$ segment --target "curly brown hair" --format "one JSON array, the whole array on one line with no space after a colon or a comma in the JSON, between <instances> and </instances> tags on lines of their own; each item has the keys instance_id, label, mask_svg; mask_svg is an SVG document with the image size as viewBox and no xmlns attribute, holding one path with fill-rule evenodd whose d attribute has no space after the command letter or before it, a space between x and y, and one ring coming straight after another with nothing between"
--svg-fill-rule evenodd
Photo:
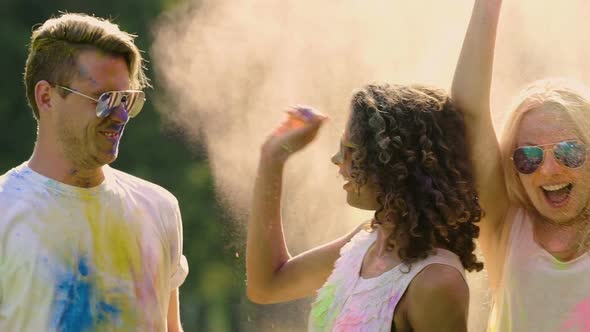
<instances>
[{"instance_id":1,"label":"curly brown hair","mask_svg":"<svg viewBox=\"0 0 590 332\"><path fill-rule=\"evenodd\" d=\"M462 115L455 110L446 92L441 89L419 85L404 86L400 85L367 85L352 96L349 124L349 139L359 147L352 154L351 176L358 185L365 185L369 178L375 178L380 190L377 198L378 206L371 224L372 229L381 224L393 230L388 239L388 250L396 249L403 262L409 265L428 256L437 247L443 247L458 255L465 269L479 271L484 267L474 254L475 246L474 240L479 234L479 228L476 224L483 215L474 186L471 164L466 143L465 126Z\"/></svg>"}]
</instances>

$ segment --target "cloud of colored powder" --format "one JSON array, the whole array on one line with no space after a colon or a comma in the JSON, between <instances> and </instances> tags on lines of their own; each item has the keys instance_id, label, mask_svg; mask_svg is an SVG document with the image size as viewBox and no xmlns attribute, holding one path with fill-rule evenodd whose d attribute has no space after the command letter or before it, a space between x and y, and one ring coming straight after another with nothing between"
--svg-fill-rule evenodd
<instances>
[{"instance_id":1,"label":"cloud of colored powder","mask_svg":"<svg viewBox=\"0 0 590 332\"><path fill-rule=\"evenodd\" d=\"M289 160L285 176L283 217L285 230L291 253L297 253L342 234L371 215L346 206L343 184L329 158L336 150L346 117L350 95L354 89L370 82L423 83L449 87L474 1L450 1L420 0L416 1L348 0L341 1L203 0L166 13L157 24L152 54L156 72L155 78L161 89L161 112L167 119L206 147L219 195L241 228L245 222L261 143L284 116L283 110L290 105L303 103L315 106L331 118L314 144ZM590 4L581 0L567 2L523 0L505 2L501 19L494 76L492 106L496 123L500 127L511 98L527 82L547 76L566 76L590 82L590 74L584 57L590 50L589 35L590 22L583 18ZM469 275L472 296L470 330L484 330L489 304L484 273ZM307 308L301 309L285 320L271 314L269 319L279 328L282 322L304 321ZM284 325L281 330L304 328L303 324L295 327Z\"/></svg>"}]
</instances>

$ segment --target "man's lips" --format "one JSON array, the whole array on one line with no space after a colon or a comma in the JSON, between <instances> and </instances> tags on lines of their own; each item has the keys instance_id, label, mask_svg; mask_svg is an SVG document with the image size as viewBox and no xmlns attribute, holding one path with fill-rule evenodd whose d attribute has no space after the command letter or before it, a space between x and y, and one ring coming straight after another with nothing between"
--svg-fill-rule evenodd
<instances>
[{"instance_id":1,"label":"man's lips","mask_svg":"<svg viewBox=\"0 0 590 332\"><path fill-rule=\"evenodd\" d=\"M107 139L112 140L117 140L120 136L124 127L123 125L111 125L102 130L99 130L99 133L106 137Z\"/></svg>"},{"instance_id":2,"label":"man's lips","mask_svg":"<svg viewBox=\"0 0 590 332\"><path fill-rule=\"evenodd\" d=\"M120 133L118 132L104 131L99 132L108 138L118 138L120 135Z\"/></svg>"}]
</instances>

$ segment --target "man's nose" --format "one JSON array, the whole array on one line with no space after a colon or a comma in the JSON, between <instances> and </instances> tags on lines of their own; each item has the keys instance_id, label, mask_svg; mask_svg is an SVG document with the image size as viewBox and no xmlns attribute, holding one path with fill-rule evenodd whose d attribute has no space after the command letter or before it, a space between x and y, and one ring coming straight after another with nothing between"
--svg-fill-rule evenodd
<instances>
[{"instance_id":1,"label":"man's nose","mask_svg":"<svg viewBox=\"0 0 590 332\"><path fill-rule=\"evenodd\" d=\"M115 122L120 123L127 123L129 119L129 115L125 105L126 104L122 103L120 105L114 108L111 112L109 116L109 118Z\"/></svg>"}]
</instances>

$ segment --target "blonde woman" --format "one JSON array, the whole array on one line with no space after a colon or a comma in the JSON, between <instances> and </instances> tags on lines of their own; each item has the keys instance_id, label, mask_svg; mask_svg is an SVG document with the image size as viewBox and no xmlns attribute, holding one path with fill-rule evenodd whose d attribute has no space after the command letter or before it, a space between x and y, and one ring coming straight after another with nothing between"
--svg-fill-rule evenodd
<instances>
[{"instance_id":1,"label":"blonde woman","mask_svg":"<svg viewBox=\"0 0 590 332\"><path fill-rule=\"evenodd\" d=\"M590 327L590 259L587 240L589 226L588 205L590 198L590 166L587 161L587 147L590 142L588 122L590 118L590 97L584 88L564 80L542 80L530 84L516 100L507 118L504 130L499 140L494 132L490 107L490 90L496 31L502 0L477 0L457 67L452 88L452 99L465 118L475 170L475 179L486 214L481 223L480 245L484 255L494 302L489 324L489 331L588 331Z\"/></svg>"}]
</instances>

